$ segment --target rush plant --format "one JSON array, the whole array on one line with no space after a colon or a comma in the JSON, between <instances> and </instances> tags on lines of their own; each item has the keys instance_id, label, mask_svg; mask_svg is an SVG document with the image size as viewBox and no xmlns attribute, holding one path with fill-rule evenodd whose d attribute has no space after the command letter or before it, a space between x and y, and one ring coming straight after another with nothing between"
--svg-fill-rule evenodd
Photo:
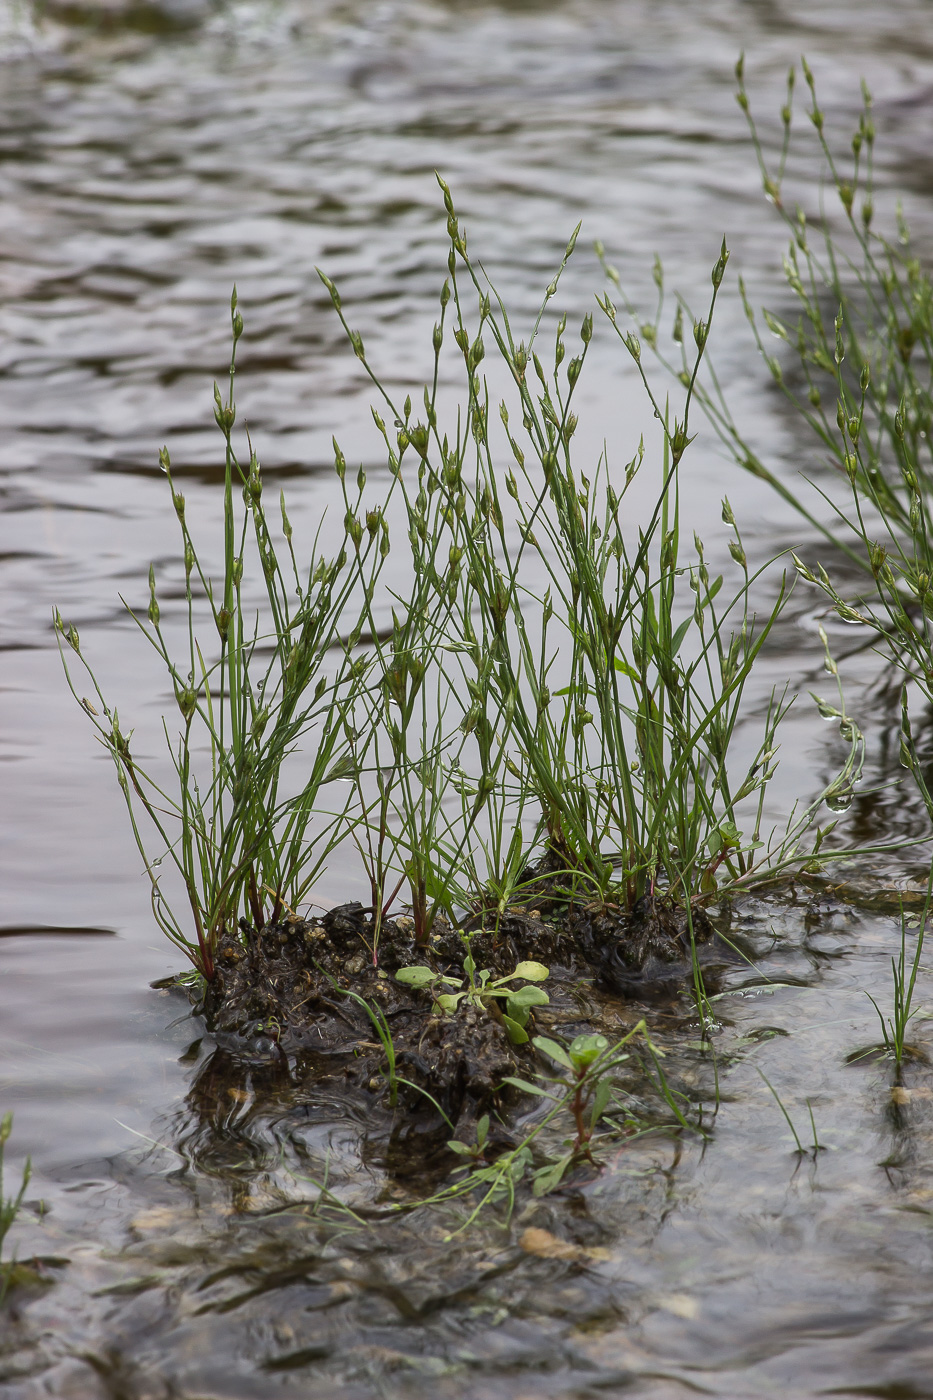
<instances>
[{"instance_id":1,"label":"rush plant","mask_svg":"<svg viewBox=\"0 0 933 1400\"><path fill-rule=\"evenodd\" d=\"M167 449L159 455L180 529L185 600L183 620L164 621L154 569L150 568L148 610L129 612L162 665L180 718L162 720L175 784L137 757L133 736L103 693L82 651L77 628L54 615L68 681L114 763L150 883L153 909L158 924L206 980L212 978L217 940L246 916L257 928L301 903L333 847L346 833L345 808L327 812L334 781L355 771L346 747L346 728L367 682L370 663L356 648L366 616L366 595L374 590L389 548L382 512L362 525L364 476L360 473L331 553L321 549L321 530L308 558L299 564L283 495L280 524L274 530L263 501L264 481L256 452L241 460L235 444L234 357L244 327L235 292L231 304L233 347L226 397L215 384L215 417L225 442L219 573L212 574L191 528ZM162 886L166 866L180 878L188 916ZM95 699L88 699L78 678L82 673ZM346 468L337 448L338 472Z\"/></svg>"},{"instance_id":2,"label":"rush plant","mask_svg":"<svg viewBox=\"0 0 933 1400\"><path fill-rule=\"evenodd\" d=\"M441 181L451 245L433 340L434 369L419 406L396 400L380 380L330 278L322 275L355 354L381 396L373 418L388 466L376 500L333 443L343 516L336 529L322 520L307 557L299 556L284 501L275 523L267 514L261 465L248 437L240 454L233 381L243 322L234 293L231 308L233 347L226 393L215 386L215 415L225 451L214 541L197 539L167 449L159 455L181 534L175 606L151 567L148 609L129 611L160 666L178 715L162 720L170 764L149 760L94 677L73 624L54 617L68 681L114 764L149 878L155 918L204 979L212 978L218 940L246 921L258 928L305 901L335 846L355 843L370 884L377 961L381 923L403 888L413 914L415 942L427 949L436 917L480 913L497 926L514 895L548 879L568 897L607 899L630 908L647 892L684 904L768 880L814 857L825 834L816 821L825 792L799 809L776 835L768 830L766 800L789 696L773 696L753 760L736 767L734 740L744 723L746 685L787 598L786 580L762 619L751 606L760 575L750 568L730 504L723 503L737 572L731 588L708 567L702 541L682 536L680 471L714 310L729 256L724 244L714 265L709 309L697 323L679 405L656 399L644 370L640 340L623 330L608 295L599 305L642 379L658 434L625 464L575 462L575 396L595 330L588 313L572 346L566 314L552 310L576 232L532 324L520 337L499 294L471 258L450 191ZM634 522L625 497L638 472L655 471L654 504L646 519ZM394 556L392 588L383 582L391 519L402 513L409 545ZM438 387L444 377L463 386L459 407L443 422ZM849 756L838 786L858 768L862 735L848 723Z\"/></svg>"},{"instance_id":3,"label":"rush plant","mask_svg":"<svg viewBox=\"0 0 933 1400\"><path fill-rule=\"evenodd\" d=\"M863 83L861 111L844 147L831 136L811 68L802 60L809 134L794 138L797 69L791 68L776 142L764 138L753 115L740 59L736 70L739 105L746 117L766 196L790 235L783 263L787 294L781 310L756 309L741 278L739 285L749 323L768 372L793 409L796 421L810 431L813 453L809 473L812 495L781 477L755 451L733 417L727 397L711 365L695 387L695 397L738 465L768 484L795 509L817 537L793 558L799 578L822 592L830 609L846 622L862 627L902 676L901 761L911 773L932 817L933 803L913 741L908 714L908 686L928 703L933 701L933 323L933 281L911 245L909 230L898 205L892 233L880 229L874 175L875 131L871 95ZM804 209L805 193L794 199L788 158L810 146L826 176L818 208ZM690 371L690 361L683 355L667 365L681 379ZM679 298L674 320L675 338L690 309ZM660 306L649 333L659 346Z\"/></svg>"},{"instance_id":4,"label":"rush plant","mask_svg":"<svg viewBox=\"0 0 933 1400\"><path fill-rule=\"evenodd\" d=\"M722 507L736 534L731 552L741 571L737 589L722 602L723 577L711 578L699 539L691 560L681 538L679 468L688 445L692 396L729 254L724 245L713 269L710 309L694 331L696 354L678 411L655 399L642 367L640 343L620 330L611 300L600 304L641 374L660 433L656 506L637 527L627 519L625 496L645 458L644 441L626 467L613 469L604 458L585 473L574 464L574 399L594 332L592 316L583 317L576 354L568 350L567 315L548 315L577 238L574 234L527 337L520 338L497 291L471 259L450 191L441 180L451 241L442 307L448 308L464 389L457 420L442 424L427 388L424 423L396 405L365 357L360 356L399 426L399 452L415 446L420 472L443 504L442 519L461 523L455 544L459 584L450 588L448 653L463 659L468 704L460 727L474 738L471 774L477 812L499 789L504 770L518 779L522 800L536 804L552 872L562 872L569 889L603 897L610 889L629 906L659 886L681 902L771 877L813 855L822 793L774 837L764 829L765 795L776 764L778 728L789 701L775 696L754 761L736 776L730 756L751 671L787 598L784 586L764 620L756 619L750 601L758 575L750 571L730 505ZM545 324L554 332L552 365L543 364ZM862 736L852 727L849 763L857 766ZM435 329L436 357L447 333L444 318Z\"/></svg>"},{"instance_id":5,"label":"rush plant","mask_svg":"<svg viewBox=\"0 0 933 1400\"><path fill-rule=\"evenodd\" d=\"M894 1059L896 1070L900 1072L905 1057L912 1048L908 1040L908 1031L912 1020L921 1014L921 1008L914 1004L915 987L924 946L929 900L922 916L916 923L916 940L912 957L908 958L907 947L907 916L901 912L901 938L898 958L891 958L893 992L891 1014L885 1017L877 999L871 993L867 993L880 1022L883 1044L886 1052Z\"/></svg>"}]
</instances>

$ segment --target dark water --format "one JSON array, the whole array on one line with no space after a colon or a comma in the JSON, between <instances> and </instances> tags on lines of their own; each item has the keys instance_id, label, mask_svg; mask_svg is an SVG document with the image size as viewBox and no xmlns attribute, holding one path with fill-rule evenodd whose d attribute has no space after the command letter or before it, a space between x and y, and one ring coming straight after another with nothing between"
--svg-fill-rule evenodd
<instances>
[{"instance_id":1,"label":"dark water","mask_svg":"<svg viewBox=\"0 0 933 1400\"><path fill-rule=\"evenodd\" d=\"M10 1238L20 1253L64 1259L3 1323L0 1390L11 1397L453 1396L457 1397L933 1395L933 1082L926 1059L912 1061L897 1103L889 1063L845 1060L878 1034L866 988L888 1005L897 920L810 893L741 912L771 990L740 990L761 977L737 967L717 1008L720 1105L687 1003L654 1011L678 1084L707 1106L708 1138L659 1136L622 1148L597 1180L519 1215L511 1232L490 1222L447 1242L456 1218L431 1211L377 1226L284 1205L315 1201L323 1172L338 1199L359 1209L394 1189L365 1154L366 1128L331 1094L297 1105L262 1065L226 1064L182 1002L146 985L178 967L155 929L110 767L64 687L49 618L54 604L68 611L127 720L153 733L164 696L134 646L117 596L144 597L147 563L172 557L176 538L155 451L169 443L193 513L208 511L219 458L209 385L225 366L228 295L235 279L246 318L239 393L267 470L286 484L297 534L310 529L330 491L330 436L375 468L368 388L343 344L314 265L336 277L373 358L399 386L424 376L446 252L435 168L450 179L472 240L519 316L529 313L579 218L585 233L561 295L579 316L602 283L589 242L597 236L646 304L655 249L685 291L704 288L724 231L752 286L773 292L782 234L765 204L732 90L732 63L745 48L751 93L763 112L777 110L786 64L805 50L840 134L854 123L861 74L876 94L881 187L902 194L922 249L933 237L933 12L927 3L626 3L303 3L216 5L176 0L170 6L48 6L40 22L24 3L0 11L0 889L0 1111L16 1111L7 1189L27 1151L35 1164L29 1209ZM800 526L699 441L690 463L688 510L712 553L725 553L718 499L726 489L760 557L800 540ZM790 475L808 450L759 375L734 298L726 298L715 333L717 361L755 438ZM608 341L593 359L578 435L581 450L628 459L649 415ZM762 672L761 693L788 676L804 690L819 676L813 599L800 595ZM785 731L782 800L812 793L826 764L825 729L804 704ZM906 794L860 796L851 828L863 840L922 830ZM844 668L883 778L890 715L873 690L874 662L858 654ZM540 1259L518 1243L530 1224L578 1244L573 1259ZM807 1147L810 1100L822 1151L801 1156L757 1068L775 1085ZM322 896L345 897L356 873L336 866ZM815 205L819 169L802 164L798 178ZM918 997L933 1006L926 966Z\"/></svg>"}]
</instances>

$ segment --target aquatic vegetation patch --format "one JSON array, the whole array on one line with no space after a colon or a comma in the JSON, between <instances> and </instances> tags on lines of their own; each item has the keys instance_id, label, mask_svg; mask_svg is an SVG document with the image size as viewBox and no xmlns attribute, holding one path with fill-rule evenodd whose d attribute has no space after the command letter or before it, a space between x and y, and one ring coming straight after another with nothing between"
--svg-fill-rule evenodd
<instances>
[{"instance_id":1,"label":"aquatic vegetation patch","mask_svg":"<svg viewBox=\"0 0 933 1400\"><path fill-rule=\"evenodd\" d=\"M791 694L772 693L749 747L746 688L790 593L786 574L763 617L753 609L763 570L751 568L731 504L721 506L731 533L732 580L711 573L702 540L682 534L680 470L691 441L691 409L729 256L724 242L712 270L709 307L696 324L678 403L655 396L636 336L624 330L608 296L599 305L644 386L653 433L621 467L604 455L584 472L574 462L575 398L595 331L590 312L571 336L567 314L552 310L577 232L522 338L493 283L473 260L449 189L441 180L450 245L433 338L434 369L418 404L396 401L374 368L333 281L321 274L354 352L380 398L371 415L386 464L373 487L333 442L340 521L322 518L308 559L297 546L283 494L273 522L258 452L236 438L235 356L245 328L235 292L231 304L233 351L225 392L215 385L215 416L225 447L216 545L223 571L210 573L211 544L197 541L167 448L160 455L182 541L180 606L150 568L148 609L131 613L164 670L181 720L163 720L171 767L152 764L97 683L74 627L55 614L68 682L113 761L149 880L156 921L194 966L188 985L215 1035L287 1066L290 1054L330 1056L354 1083L434 1120L421 1142L450 1155L450 1129L500 1109L559 1025L570 1046L595 1033L596 1001L689 986L705 1025L708 968L729 957L706 908L839 854L826 819L861 775L864 739L839 696L846 759L826 786L776 822L767 802ZM336 848L356 850L372 900L307 918L322 871ZM564 1085L576 1127L565 1165L588 1159L603 1096L586 1065L584 1079ZM633 520L627 497L637 476L653 473L648 516ZM531 1158L518 1145L501 1170L521 1176ZM457 407L443 410L440 387L460 382Z\"/></svg>"},{"instance_id":2,"label":"aquatic vegetation patch","mask_svg":"<svg viewBox=\"0 0 933 1400\"><path fill-rule=\"evenodd\" d=\"M711 577L701 541L687 553L681 533L679 467L690 442L690 406L728 256L725 246L713 270L710 309L695 328L696 354L679 410L655 400L633 336L622 336L643 380L660 436L654 507L645 521L629 522L624 497L644 465L645 442L622 470L602 459L586 475L573 464L574 398L593 334L592 315L583 317L576 353L568 353L567 315L546 319L575 236L525 341L517 339L497 292L471 261L449 191L444 187L451 247L434 338L435 369L418 417L410 399L396 405L370 366L361 336L346 321L339 290L324 277L354 350L384 400L372 414L387 457L388 486L373 503L362 467L354 476L334 443L344 520L321 527L308 562L300 560L283 497L279 527L267 515L258 453L240 459L235 444L234 359L244 320L232 299L233 357L226 395L215 387L215 414L225 444L222 577L208 575L166 449L160 454L183 541L184 597L181 649L165 622L153 569L148 610L133 616L167 672L182 723L174 736L165 718L175 786L137 757L133 736L96 685L74 627L55 616L64 658L70 649L92 690L88 699L66 660L69 682L114 762L149 876L156 919L209 982L220 938L241 938L240 919L257 931L306 903L330 854L340 842L356 845L371 887L376 960L382 920L402 893L411 911L416 944L426 947L439 913L453 925L481 910L492 927L526 896L542 858L579 901L610 902L629 914L644 897L684 911L811 861L821 845L821 792L773 833L764 829L766 793L777 763L778 730L792 697L774 695L754 760L735 773L730 758L748 678L787 597L786 583L763 620L751 610L754 582L730 506L737 584ZM445 344L464 378L463 401L444 427L437 394ZM841 782L858 772L863 741L848 719L850 748ZM538 352L545 325L554 331L552 365L546 370ZM184 914L170 896L169 866L187 898ZM138 814L147 818L162 846L154 852ZM384 563L394 549L392 587L383 582ZM483 377L487 339L498 361Z\"/></svg>"},{"instance_id":3,"label":"aquatic vegetation patch","mask_svg":"<svg viewBox=\"0 0 933 1400\"><path fill-rule=\"evenodd\" d=\"M741 277L739 287L747 317L768 373L792 408L795 424L809 430L814 451L810 500L765 463L738 426L715 369L694 378L692 360L683 347L683 325L691 310L679 296L674 317L674 341L680 343L679 359L666 357L662 331L663 299L644 329L645 339L678 382L691 377L695 399L739 467L768 484L797 512L820 542L803 546L793 563L802 582L822 592L832 613L865 633L902 675L900 756L932 816L933 802L911 730L908 701L911 693L932 702L933 543L930 534L931 436L933 429L933 281L911 245L910 232L898 204L895 237L880 230L874 178L875 127L870 91L862 84L862 110L844 153L830 137L811 68L801 60L809 101L807 130L827 173L826 189L839 202L809 212L787 194L789 159L794 152L796 67L789 72L779 138L772 151L753 116L741 58L736 68L738 104L746 116L767 199L791 235L782 264L792 313L755 308ZM843 559L863 582L842 581L840 563ZM830 508L829 524L814 513L822 502ZM606 265L616 286L619 275Z\"/></svg>"},{"instance_id":4,"label":"aquatic vegetation patch","mask_svg":"<svg viewBox=\"0 0 933 1400\"><path fill-rule=\"evenodd\" d=\"M929 766L916 741L909 711L921 701L927 710L933 702L933 565L931 445L933 430L933 279L913 247L901 206L896 206L896 237L879 229L874 170L876 132L870 91L863 81L861 110L845 151L830 137L812 69L800 60L809 102L807 130L822 161L834 205L809 212L787 195L789 161L794 152L796 67L790 68L778 142L769 144L753 115L741 56L736 67L738 105L746 117L765 195L791 234L782 265L792 313L755 308L741 277L739 287L748 323L771 377L791 406L796 425L808 428L814 449L810 500L765 463L738 426L715 369L697 377L683 345L683 322L690 313L687 302L678 296L672 338L682 346L679 359L665 355L661 330L664 298L643 330L647 343L678 382L692 382L696 401L738 466L777 491L816 535L792 557L799 579L824 595L829 612L861 632L890 666L881 681L901 699L895 739L901 767L908 772L929 818L933 819ZM901 952L892 962L892 1013L885 1016L874 999L885 1048L901 1071L909 1022L919 1013L912 999L933 898L932 867L924 890L914 897L923 907L911 924L917 935L912 956L907 954L905 901L894 900L901 919ZM852 726L840 693L839 707L814 695L821 714L848 740ZM846 772L826 800L840 812L851 805L857 773ZM827 671L837 676L824 628L820 625ZM830 507L829 524L814 513L821 503ZM613 283L620 287L618 274L603 261Z\"/></svg>"}]
</instances>

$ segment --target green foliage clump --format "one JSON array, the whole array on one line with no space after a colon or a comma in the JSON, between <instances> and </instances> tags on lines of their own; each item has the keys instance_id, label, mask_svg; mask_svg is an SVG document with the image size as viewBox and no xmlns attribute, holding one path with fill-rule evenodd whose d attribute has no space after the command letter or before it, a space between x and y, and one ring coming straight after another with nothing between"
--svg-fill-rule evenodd
<instances>
[{"instance_id":1,"label":"green foliage clump","mask_svg":"<svg viewBox=\"0 0 933 1400\"><path fill-rule=\"evenodd\" d=\"M583 473L574 461L575 399L595 330L589 313L572 339L566 315L551 312L576 232L530 328L520 338L496 289L472 261L450 191L441 181L451 246L433 341L435 366L419 407L396 401L379 379L333 281L321 274L355 353L381 397L373 417L388 469L376 498L333 443L343 521L317 536L307 560L298 558L283 496L280 526L267 513L260 458L235 446L234 358L244 324L233 294L233 349L227 393L215 387L215 416L224 440L221 575L213 577L189 523L167 450L161 456L181 534L185 608L165 618L153 569L148 610L132 614L165 670L181 723L163 722L173 770L168 780L146 762L88 668L76 629L55 614L63 657L71 650L90 681L92 702L69 669L68 680L114 762L149 877L156 919L204 978L212 978L217 941L245 918L257 928L307 901L334 847L350 841L358 852L370 886L376 950L382 921L403 889L419 946L426 947L439 911L455 924L467 912L497 923L513 900L533 893L539 870L563 881L570 894L631 905L658 890L682 905L761 882L814 857L827 831L817 825L823 792L774 833L766 828L766 792L777 763L778 729L793 697L773 694L753 759L736 770L734 752L749 677L788 596L786 579L763 620L751 610L755 582L730 504L723 504L738 581L712 576L699 538L689 551L682 536L679 472L690 443L690 411L729 254L723 243L677 407L654 398L637 337L622 331L608 296L599 305L643 380L657 431L654 468L645 467L645 440L621 470L604 457ZM638 472L655 470L654 505L646 520L632 521L625 498ZM438 386L453 369L463 382L459 408L442 423ZM837 784L852 781L860 762L862 736L849 721L849 758ZM393 549L392 588L382 577Z\"/></svg>"},{"instance_id":2,"label":"green foliage clump","mask_svg":"<svg viewBox=\"0 0 933 1400\"><path fill-rule=\"evenodd\" d=\"M535 984L548 978L550 969L535 961L519 961L512 973L497 978L487 969L478 970L467 941L467 952L463 963L468 985L463 985L464 979L438 974L426 966L418 965L402 968L396 974L396 981L415 987L433 987L442 984L456 990L435 993L434 1009L436 1013L454 1013L462 1003L485 1009L498 1008L498 1000L505 1001L505 1009L498 1012L512 1043L518 1045L528 1042L527 1026L532 1007L549 1004L549 994ZM509 985L517 980L527 984L517 988Z\"/></svg>"},{"instance_id":3,"label":"green foliage clump","mask_svg":"<svg viewBox=\"0 0 933 1400\"><path fill-rule=\"evenodd\" d=\"M714 373L695 388L698 401L740 467L771 485L830 546L822 558L793 557L798 576L823 592L831 609L844 621L867 628L880 649L902 673L901 761L910 771L931 816L933 801L914 743L908 711L908 683L929 703L933 700L933 566L933 279L911 247L909 229L898 205L895 238L879 230L874 185L875 128L870 91L863 82L861 110L845 156L839 155L830 139L811 68L802 60L811 135L839 204L822 209L816 219L785 197L793 129L796 70L790 69L778 148L770 158L751 110L741 59L737 67L739 105L747 117L765 194L791 233L782 268L794 313L756 312L741 278L739 284L747 317L768 371L793 408L796 421L810 430L815 449L813 488L832 511L829 525L814 514L816 504L782 480L752 449L737 425ZM841 582L839 563L843 556L865 578L861 587ZM672 366L680 377L685 366Z\"/></svg>"}]
</instances>

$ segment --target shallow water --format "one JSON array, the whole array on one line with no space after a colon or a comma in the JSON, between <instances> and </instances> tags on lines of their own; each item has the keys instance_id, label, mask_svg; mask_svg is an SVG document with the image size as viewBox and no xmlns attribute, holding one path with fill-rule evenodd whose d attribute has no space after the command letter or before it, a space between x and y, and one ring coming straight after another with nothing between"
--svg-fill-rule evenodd
<instances>
[{"instance_id":1,"label":"shallow water","mask_svg":"<svg viewBox=\"0 0 933 1400\"><path fill-rule=\"evenodd\" d=\"M63 685L49 613L67 609L126 718L151 732L163 703L159 680L137 658L117 594L144 598L146 565L172 559L176 537L155 450L168 442L193 513L206 511L219 457L209 384L225 367L229 289L235 279L247 322L238 392L268 473L284 479L297 532L310 529L330 491L331 436L378 471L367 390L313 269L318 263L339 281L373 358L401 386L424 376L446 254L435 168L445 172L483 260L520 316L530 313L579 217L586 233L561 295L578 318L602 283L588 240L598 237L646 305L656 248L677 284L700 299L723 232L752 285L774 289L782 232L763 202L730 77L740 47L757 107L776 111L786 64L806 50L840 130L853 123L861 73L876 94L881 187L902 193L922 248L933 236L928 130L933 97L933 35L927 4L628 3L612 0L534 5L303 3L210 5L176 0L164 7L48 7L40 24L23 5L2 11L0 83L0 756L4 777L0 827L0 1111L16 1111L6 1189L27 1151L36 1171L15 1241L20 1256L50 1257L45 1290L23 1293L0 1343L2 1394L91 1397L418 1396L933 1395L931 1252L933 1085L925 1059L909 1065L898 1104L887 1062L845 1060L878 1035L866 989L887 1003L896 919L801 890L795 900L741 911L760 969L734 968L715 1040L721 1106L687 1001L651 1010L677 1082L704 1105L708 1137L659 1135L618 1148L602 1176L519 1214L510 1233L492 1220L446 1243L455 1218L431 1212L363 1226L330 1211L280 1213L284 1204L316 1200L315 1178L359 1210L396 1189L366 1152L367 1123L329 1091L304 1104L262 1066L225 1061L183 1001L147 988L178 965L158 937L110 768ZM718 501L726 489L760 557L801 539L800 526L700 440L691 451L689 510L713 555L726 553ZM807 449L757 369L734 298L725 299L714 334L715 357L768 460L793 474ZM606 337L584 379L579 449L627 461L649 414ZM819 686L815 603L799 594L760 680ZM812 792L825 765L825 728L803 705L784 738L783 796ZM919 831L917 805L897 792L859 796L850 823L861 840ZM883 778L888 715L873 691L874 662L859 653L844 668ZM579 1245L572 1259L544 1259L520 1247L529 1225ZM798 1154L760 1066L811 1148L809 1098L822 1151ZM357 894L351 868L335 866L324 895ZM802 165L798 179L814 203L819 170ZM933 1007L926 967L919 998Z\"/></svg>"}]
</instances>

